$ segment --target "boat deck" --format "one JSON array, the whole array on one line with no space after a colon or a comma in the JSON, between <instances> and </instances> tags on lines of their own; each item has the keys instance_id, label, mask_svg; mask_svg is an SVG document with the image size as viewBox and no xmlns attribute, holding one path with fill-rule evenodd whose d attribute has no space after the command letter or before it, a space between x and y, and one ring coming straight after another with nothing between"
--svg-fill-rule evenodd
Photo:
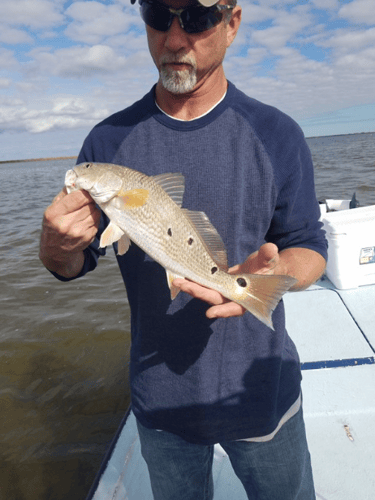
<instances>
[{"instance_id":1,"label":"boat deck","mask_svg":"<svg viewBox=\"0 0 375 500\"><path fill-rule=\"evenodd\" d=\"M305 291L285 294L284 300L287 313L287 329L299 350L303 372L302 383L305 419L318 500L372 500L375 496L375 357L375 284L347 290L336 290L327 278ZM141 456L134 416L130 413L116 437L87 500L153 500L146 466ZM247 500L246 495L241 484L233 472L227 456L220 447L216 447L213 467L215 490L214 500Z\"/></svg>"}]
</instances>

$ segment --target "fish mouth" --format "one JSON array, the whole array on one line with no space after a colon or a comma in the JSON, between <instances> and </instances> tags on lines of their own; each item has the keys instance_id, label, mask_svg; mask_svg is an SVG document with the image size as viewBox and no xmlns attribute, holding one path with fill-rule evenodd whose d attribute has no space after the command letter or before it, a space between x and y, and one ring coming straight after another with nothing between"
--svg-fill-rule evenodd
<instances>
[{"instance_id":1,"label":"fish mouth","mask_svg":"<svg viewBox=\"0 0 375 500\"><path fill-rule=\"evenodd\" d=\"M78 177L78 176L74 170L73 169L66 171L65 180L65 186L72 189L76 188L75 183Z\"/></svg>"}]
</instances>

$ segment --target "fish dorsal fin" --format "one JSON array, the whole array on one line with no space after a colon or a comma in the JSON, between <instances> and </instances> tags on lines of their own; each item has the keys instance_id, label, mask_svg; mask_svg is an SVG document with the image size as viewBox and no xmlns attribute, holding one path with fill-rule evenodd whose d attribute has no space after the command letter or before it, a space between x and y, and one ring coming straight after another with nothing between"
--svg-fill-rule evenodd
<instances>
[{"instance_id":1,"label":"fish dorsal fin","mask_svg":"<svg viewBox=\"0 0 375 500\"><path fill-rule=\"evenodd\" d=\"M154 176L152 178L159 186L163 188L165 192L169 195L178 206L181 207L185 188L185 180L184 176L180 173L167 173Z\"/></svg>"},{"instance_id":2,"label":"fish dorsal fin","mask_svg":"<svg viewBox=\"0 0 375 500\"><path fill-rule=\"evenodd\" d=\"M227 260L227 254L225 246L215 227L213 226L208 217L204 212L192 211L186 209L182 209L183 212L188 218L201 237L209 253L213 259L221 269L227 271L228 267Z\"/></svg>"}]
</instances>

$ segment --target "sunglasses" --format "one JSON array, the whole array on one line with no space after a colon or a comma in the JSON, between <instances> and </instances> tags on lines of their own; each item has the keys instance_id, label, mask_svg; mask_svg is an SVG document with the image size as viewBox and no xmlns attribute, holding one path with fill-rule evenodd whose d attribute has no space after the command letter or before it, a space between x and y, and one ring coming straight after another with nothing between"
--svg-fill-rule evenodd
<instances>
[{"instance_id":1,"label":"sunglasses","mask_svg":"<svg viewBox=\"0 0 375 500\"><path fill-rule=\"evenodd\" d=\"M215 5L210 7L196 6L192 6L182 9L173 9L162 4L151 0L140 0L140 10L142 19L147 25L156 30L164 32L168 31L172 24L174 17L177 16L181 27L186 33L200 33L211 29L217 25L222 21L224 12L233 9L235 6L225 5Z\"/></svg>"}]
</instances>

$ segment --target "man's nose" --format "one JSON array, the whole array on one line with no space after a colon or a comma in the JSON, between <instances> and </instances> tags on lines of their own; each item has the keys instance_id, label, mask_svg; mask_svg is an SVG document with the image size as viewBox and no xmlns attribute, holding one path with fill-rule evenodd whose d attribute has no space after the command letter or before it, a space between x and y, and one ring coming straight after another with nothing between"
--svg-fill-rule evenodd
<instances>
[{"instance_id":1,"label":"man's nose","mask_svg":"<svg viewBox=\"0 0 375 500\"><path fill-rule=\"evenodd\" d=\"M182 28L179 20L177 16L175 16L169 29L166 33L165 47L167 48L172 52L178 52L182 48L186 47L187 43L187 34Z\"/></svg>"}]
</instances>

